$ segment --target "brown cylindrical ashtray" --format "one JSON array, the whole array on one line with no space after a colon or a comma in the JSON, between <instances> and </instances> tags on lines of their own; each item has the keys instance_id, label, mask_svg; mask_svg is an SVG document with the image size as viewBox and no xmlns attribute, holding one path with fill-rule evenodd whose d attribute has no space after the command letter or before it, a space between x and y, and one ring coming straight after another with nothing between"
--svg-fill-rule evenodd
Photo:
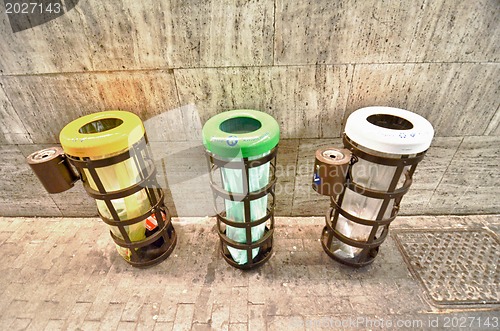
<instances>
[{"instance_id":1,"label":"brown cylindrical ashtray","mask_svg":"<svg viewBox=\"0 0 500 331\"><path fill-rule=\"evenodd\" d=\"M27 161L33 171L39 179L49 194L50 193L59 193L67 190L74 186L74 182L79 178L68 162L62 148L58 147L49 148L34 152L27 157Z\"/></svg>"},{"instance_id":2,"label":"brown cylindrical ashtray","mask_svg":"<svg viewBox=\"0 0 500 331\"><path fill-rule=\"evenodd\" d=\"M312 188L320 194L328 196L335 196L342 192L348 172L349 166L351 162L352 154L348 149L343 149L332 147L322 149L318 149L315 154L315 159Z\"/></svg>"}]
</instances>

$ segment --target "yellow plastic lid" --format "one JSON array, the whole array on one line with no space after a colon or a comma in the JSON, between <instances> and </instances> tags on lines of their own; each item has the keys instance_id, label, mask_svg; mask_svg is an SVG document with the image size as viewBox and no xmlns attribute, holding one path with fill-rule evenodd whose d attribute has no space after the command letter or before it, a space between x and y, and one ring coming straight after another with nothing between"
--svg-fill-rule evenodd
<instances>
[{"instance_id":1,"label":"yellow plastic lid","mask_svg":"<svg viewBox=\"0 0 500 331\"><path fill-rule=\"evenodd\" d=\"M69 123L61 130L59 138L65 153L71 156L97 158L118 153L123 151L129 148L140 140L145 135L145 130L141 119L136 115L130 112L124 111L112 110L87 115L79 118Z\"/></svg>"}]
</instances>

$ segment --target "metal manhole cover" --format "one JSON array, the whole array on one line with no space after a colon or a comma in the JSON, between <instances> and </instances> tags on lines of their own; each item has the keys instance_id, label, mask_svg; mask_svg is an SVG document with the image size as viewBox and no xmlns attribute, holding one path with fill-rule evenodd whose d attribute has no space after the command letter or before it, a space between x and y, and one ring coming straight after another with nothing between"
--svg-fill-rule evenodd
<instances>
[{"instance_id":1,"label":"metal manhole cover","mask_svg":"<svg viewBox=\"0 0 500 331\"><path fill-rule=\"evenodd\" d=\"M462 230L397 230L393 232L393 236L411 271L421 282L425 288L430 298L435 304L448 306L453 305L495 305L500 304L500 275L499 271L500 251L500 243L496 235L481 229Z\"/></svg>"}]
</instances>

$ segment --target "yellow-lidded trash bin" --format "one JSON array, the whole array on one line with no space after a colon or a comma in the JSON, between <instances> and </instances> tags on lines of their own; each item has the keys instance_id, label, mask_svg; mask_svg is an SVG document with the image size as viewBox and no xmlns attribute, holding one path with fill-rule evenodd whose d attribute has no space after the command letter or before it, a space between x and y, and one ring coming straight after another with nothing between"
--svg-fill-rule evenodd
<instances>
[{"instance_id":1,"label":"yellow-lidded trash bin","mask_svg":"<svg viewBox=\"0 0 500 331\"><path fill-rule=\"evenodd\" d=\"M164 204L164 195L156 180L156 171L147 142L146 133L142 122L137 115L124 111L105 111L81 117L66 125L60 133L60 143L70 163L77 168L87 193L96 200L99 213L104 222L110 226L112 237L121 256L131 264L138 267L149 266L160 262L170 255L176 243L176 233L171 223L169 213Z\"/></svg>"}]
</instances>

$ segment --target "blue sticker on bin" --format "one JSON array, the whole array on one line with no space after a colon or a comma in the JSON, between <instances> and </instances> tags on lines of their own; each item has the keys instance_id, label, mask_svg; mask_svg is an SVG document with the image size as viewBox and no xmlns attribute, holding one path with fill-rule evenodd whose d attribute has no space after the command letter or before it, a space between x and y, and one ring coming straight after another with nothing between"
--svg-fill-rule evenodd
<instances>
[{"instance_id":1,"label":"blue sticker on bin","mask_svg":"<svg viewBox=\"0 0 500 331\"><path fill-rule=\"evenodd\" d=\"M321 179L317 173L315 172L313 176L313 181L315 184L319 184L321 183Z\"/></svg>"}]
</instances>

